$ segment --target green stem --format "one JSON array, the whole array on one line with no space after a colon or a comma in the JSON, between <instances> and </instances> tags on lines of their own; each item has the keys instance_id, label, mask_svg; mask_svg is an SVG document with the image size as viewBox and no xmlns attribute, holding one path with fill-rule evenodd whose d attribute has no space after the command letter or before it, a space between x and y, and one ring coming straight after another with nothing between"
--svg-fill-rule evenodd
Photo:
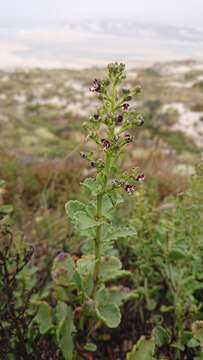
<instances>
[{"instance_id":1,"label":"green stem","mask_svg":"<svg viewBox=\"0 0 203 360\"><path fill-rule=\"evenodd\" d=\"M95 244L95 263L93 275L94 284L92 294L93 298L99 282L100 275L101 253L101 235L102 225L98 225L96 229ZM105 165L104 174L105 178L103 186L101 192L97 195L96 206L96 214L97 220L100 220L102 216L102 207L103 197L105 194L108 183L108 182L110 175L112 157L111 153L107 152L106 154ZM112 117L114 117L116 106L116 87L114 83L113 82L112 89L111 113ZM114 136L114 131L115 125L111 130L109 134L110 136Z\"/></svg>"},{"instance_id":2,"label":"green stem","mask_svg":"<svg viewBox=\"0 0 203 360\"><path fill-rule=\"evenodd\" d=\"M95 264L93 277L94 281L94 286L92 295L94 295L98 284L99 282L99 277L101 258L101 233L102 225L98 225L96 229L95 244ZM98 220L101 219L102 215L102 203L106 188L108 184L108 180L110 175L111 161L111 157L108 153L106 156L105 171L105 179L103 187L101 193L97 195L97 206L96 215Z\"/></svg>"}]
</instances>

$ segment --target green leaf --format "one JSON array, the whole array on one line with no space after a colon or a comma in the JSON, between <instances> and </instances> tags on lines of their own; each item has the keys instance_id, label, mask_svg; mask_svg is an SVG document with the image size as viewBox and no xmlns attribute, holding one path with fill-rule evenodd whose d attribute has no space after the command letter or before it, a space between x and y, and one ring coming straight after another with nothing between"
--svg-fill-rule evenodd
<instances>
[{"instance_id":1,"label":"green leaf","mask_svg":"<svg viewBox=\"0 0 203 360\"><path fill-rule=\"evenodd\" d=\"M123 286L112 286L108 288L109 295L109 299L111 303L114 303L120 307L121 305L127 301L132 300L138 299L139 297L138 293L134 292L136 291L132 291L128 288Z\"/></svg>"},{"instance_id":2,"label":"green leaf","mask_svg":"<svg viewBox=\"0 0 203 360\"><path fill-rule=\"evenodd\" d=\"M86 230L90 228L92 228L98 226L98 225L103 223L105 221L97 221L93 218L89 216L90 215L83 211L80 211L76 213L77 219L77 224L81 231L82 230Z\"/></svg>"},{"instance_id":3,"label":"green leaf","mask_svg":"<svg viewBox=\"0 0 203 360\"><path fill-rule=\"evenodd\" d=\"M169 259L173 261L175 261L179 260L184 259L186 255L184 251L180 249L176 248L178 249L175 249L171 250L169 254L168 255Z\"/></svg>"},{"instance_id":4,"label":"green leaf","mask_svg":"<svg viewBox=\"0 0 203 360\"><path fill-rule=\"evenodd\" d=\"M86 274L87 275L83 277L83 282L82 280L83 285L83 289L85 293L89 296L90 296L93 290L94 284L93 276L93 272L90 272Z\"/></svg>"},{"instance_id":5,"label":"green leaf","mask_svg":"<svg viewBox=\"0 0 203 360\"><path fill-rule=\"evenodd\" d=\"M168 330L161 326L157 326L154 330L155 341L157 345L157 346L161 347L162 346L170 344L171 338L170 334Z\"/></svg>"},{"instance_id":6,"label":"green leaf","mask_svg":"<svg viewBox=\"0 0 203 360\"><path fill-rule=\"evenodd\" d=\"M52 271L52 277L56 284L61 285L66 285L66 286L72 281L75 270L75 264L71 256L67 253L60 253L54 260Z\"/></svg>"},{"instance_id":7,"label":"green leaf","mask_svg":"<svg viewBox=\"0 0 203 360\"><path fill-rule=\"evenodd\" d=\"M111 220L112 218L111 210L113 209L114 205L113 205L111 197L107 194L105 194L104 198L103 196L102 207L102 215L108 219Z\"/></svg>"},{"instance_id":8,"label":"green leaf","mask_svg":"<svg viewBox=\"0 0 203 360\"><path fill-rule=\"evenodd\" d=\"M90 272L92 273L94 268L95 261L95 257L92 255L84 255L78 260L77 261L76 265L78 273L82 276L85 275Z\"/></svg>"},{"instance_id":9,"label":"green leaf","mask_svg":"<svg viewBox=\"0 0 203 360\"><path fill-rule=\"evenodd\" d=\"M67 214L69 218L73 220L76 215L77 212L80 211L85 211L85 204L76 200L71 200L65 204L65 209Z\"/></svg>"},{"instance_id":10,"label":"green leaf","mask_svg":"<svg viewBox=\"0 0 203 360\"><path fill-rule=\"evenodd\" d=\"M119 238L125 238L129 236L133 236L136 235L136 231L135 230L128 227L115 226L107 224L106 224L102 226L102 238L106 241L115 240Z\"/></svg>"},{"instance_id":11,"label":"green leaf","mask_svg":"<svg viewBox=\"0 0 203 360\"><path fill-rule=\"evenodd\" d=\"M101 258L100 273L100 277L103 282L119 278L125 276L131 276L131 274L129 271L121 270L122 266L122 264L118 257L112 256L105 256Z\"/></svg>"},{"instance_id":12,"label":"green leaf","mask_svg":"<svg viewBox=\"0 0 203 360\"><path fill-rule=\"evenodd\" d=\"M93 343L88 343L84 346L84 350L88 351L89 352L95 352L97 350L97 346Z\"/></svg>"},{"instance_id":13,"label":"green leaf","mask_svg":"<svg viewBox=\"0 0 203 360\"><path fill-rule=\"evenodd\" d=\"M121 314L118 306L112 303L108 303L106 304L99 304L97 308L96 306L96 313L99 319L103 321L109 328L117 328L121 320Z\"/></svg>"},{"instance_id":14,"label":"green leaf","mask_svg":"<svg viewBox=\"0 0 203 360\"><path fill-rule=\"evenodd\" d=\"M67 315L68 309L68 307L66 303L62 301L59 301L57 304L55 309L56 313L56 319L59 324L62 320L64 320Z\"/></svg>"},{"instance_id":15,"label":"green leaf","mask_svg":"<svg viewBox=\"0 0 203 360\"><path fill-rule=\"evenodd\" d=\"M109 293L106 287L104 286L106 285L101 285L99 289L97 291L95 295L95 299L98 304L101 305L107 304L109 301Z\"/></svg>"},{"instance_id":16,"label":"green leaf","mask_svg":"<svg viewBox=\"0 0 203 360\"><path fill-rule=\"evenodd\" d=\"M13 211L13 206L11 205L2 205L4 206L0 206L0 214L2 214L7 215L12 213Z\"/></svg>"},{"instance_id":17,"label":"green leaf","mask_svg":"<svg viewBox=\"0 0 203 360\"><path fill-rule=\"evenodd\" d=\"M73 335L75 328L73 320L73 312L71 307L67 306L67 315L60 323L57 328L57 340L60 348L65 359L66 360L73 360L73 352L74 348Z\"/></svg>"},{"instance_id":18,"label":"green leaf","mask_svg":"<svg viewBox=\"0 0 203 360\"><path fill-rule=\"evenodd\" d=\"M153 357L155 349L155 344L154 340L146 340L144 336L139 339L139 341L133 347L133 348L130 353L127 354L127 356L126 360L151 360L155 359Z\"/></svg>"},{"instance_id":19,"label":"green leaf","mask_svg":"<svg viewBox=\"0 0 203 360\"><path fill-rule=\"evenodd\" d=\"M95 180L96 179L91 178L87 178L82 182L82 186L88 190L92 193L94 193L92 194L96 193L97 188L97 184Z\"/></svg>"},{"instance_id":20,"label":"green leaf","mask_svg":"<svg viewBox=\"0 0 203 360\"><path fill-rule=\"evenodd\" d=\"M44 334L49 331L52 327L53 326L52 321L52 310L50 306L50 305L45 302L39 302L39 306L38 311L34 319L34 321L38 324L39 328L41 334Z\"/></svg>"}]
</instances>

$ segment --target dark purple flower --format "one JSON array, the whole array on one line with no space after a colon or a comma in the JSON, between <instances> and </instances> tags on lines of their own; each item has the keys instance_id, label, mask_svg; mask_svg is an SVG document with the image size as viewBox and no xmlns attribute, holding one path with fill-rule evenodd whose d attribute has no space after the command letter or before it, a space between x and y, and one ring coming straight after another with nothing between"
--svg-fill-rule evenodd
<instances>
[{"instance_id":1,"label":"dark purple flower","mask_svg":"<svg viewBox=\"0 0 203 360\"><path fill-rule=\"evenodd\" d=\"M128 111L128 110L130 106L130 104L126 103L123 104L123 109L124 111Z\"/></svg>"},{"instance_id":2,"label":"dark purple flower","mask_svg":"<svg viewBox=\"0 0 203 360\"><path fill-rule=\"evenodd\" d=\"M133 141L133 139L131 135L127 133L124 135L124 136L126 143L129 143Z\"/></svg>"},{"instance_id":3,"label":"dark purple flower","mask_svg":"<svg viewBox=\"0 0 203 360\"><path fill-rule=\"evenodd\" d=\"M94 114L93 116L95 120L98 120L99 119L99 115L98 114Z\"/></svg>"},{"instance_id":4,"label":"dark purple flower","mask_svg":"<svg viewBox=\"0 0 203 360\"><path fill-rule=\"evenodd\" d=\"M141 182L145 180L145 175L143 174L141 174L137 176L136 180L139 182Z\"/></svg>"},{"instance_id":5,"label":"dark purple flower","mask_svg":"<svg viewBox=\"0 0 203 360\"><path fill-rule=\"evenodd\" d=\"M125 187L125 191L130 194L130 193L134 193L136 190L136 186L133 184L127 184Z\"/></svg>"},{"instance_id":6,"label":"dark purple flower","mask_svg":"<svg viewBox=\"0 0 203 360\"><path fill-rule=\"evenodd\" d=\"M106 151L110 146L110 142L106 139L103 138L101 141L101 143L103 146Z\"/></svg>"},{"instance_id":7,"label":"dark purple flower","mask_svg":"<svg viewBox=\"0 0 203 360\"><path fill-rule=\"evenodd\" d=\"M92 86L88 89L93 92L97 92L100 93L101 91L101 81L97 79L95 79Z\"/></svg>"},{"instance_id":8,"label":"dark purple flower","mask_svg":"<svg viewBox=\"0 0 203 360\"><path fill-rule=\"evenodd\" d=\"M116 123L118 124L122 123L123 120L123 116L122 115L118 115L116 119Z\"/></svg>"}]
</instances>

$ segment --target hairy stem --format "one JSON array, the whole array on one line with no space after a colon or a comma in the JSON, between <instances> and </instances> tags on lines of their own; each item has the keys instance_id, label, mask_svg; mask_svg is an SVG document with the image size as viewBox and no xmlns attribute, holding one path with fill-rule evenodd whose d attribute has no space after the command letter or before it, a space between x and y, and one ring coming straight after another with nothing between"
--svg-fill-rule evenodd
<instances>
[{"instance_id":1,"label":"hairy stem","mask_svg":"<svg viewBox=\"0 0 203 360\"><path fill-rule=\"evenodd\" d=\"M96 230L95 245L95 264L93 277L94 281L93 296L94 294L96 289L99 281L99 277L101 258L101 233L102 225L98 225ZM105 169L105 179L102 191L101 193L97 195L97 208L96 215L98 220L101 219L102 215L102 204L104 193L105 195L106 188L108 184L108 180L110 175L111 161L111 155L110 157L108 153L106 156Z\"/></svg>"},{"instance_id":2,"label":"hairy stem","mask_svg":"<svg viewBox=\"0 0 203 360\"><path fill-rule=\"evenodd\" d=\"M95 245L95 263L93 276L94 282L92 296L94 296L96 290L98 285L99 281L101 258L101 235L102 225L98 225L96 230ZM106 152L105 163L105 172L104 174L105 178L103 186L101 193L97 195L96 206L97 206L96 215L98 220L101 219L102 215L102 207L103 197L105 194L108 183L108 182L110 175L112 157L111 153ZM112 87L111 108L111 115L113 119L115 115L116 101L116 87L114 83L113 83ZM115 126L114 127L109 133L109 135L113 137L114 136L114 132Z\"/></svg>"}]
</instances>

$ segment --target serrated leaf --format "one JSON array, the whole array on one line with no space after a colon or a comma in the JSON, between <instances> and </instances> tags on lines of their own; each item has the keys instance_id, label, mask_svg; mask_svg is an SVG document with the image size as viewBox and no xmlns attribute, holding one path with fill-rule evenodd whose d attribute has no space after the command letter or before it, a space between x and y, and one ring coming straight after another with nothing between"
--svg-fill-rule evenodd
<instances>
[{"instance_id":1,"label":"serrated leaf","mask_svg":"<svg viewBox=\"0 0 203 360\"><path fill-rule=\"evenodd\" d=\"M53 326L52 321L52 310L49 304L45 302L39 302L38 305L39 303L38 311L34 319L34 321L38 324L40 333L43 334L44 334L49 331L52 327Z\"/></svg>"},{"instance_id":2,"label":"serrated leaf","mask_svg":"<svg viewBox=\"0 0 203 360\"><path fill-rule=\"evenodd\" d=\"M96 179L91 178L87 178L82 182L82 186L88 190L93 193L96 192L97 188L97 184L95 180Z\"/></svg>"},{"instance_id":3,"label":"serrated leaf","mask_svg":"<svg viewBox=\"0 0 203 360\"><path fill-rule=\"evenodd\" d=\"M113 303L114 303L120 307L121 305L127 301L132 300L139 298L139 294L134 291L132 291L128 288L123 286L112 286L108 288L109 294L109 301Z\"/></svg>"},{"instance_id":4,"label":"serrated leaf","mask_svg":"<svg viewBox=\"0 0 203 360\"><path fill-rule=\"evenodd\" d=\"M75 218L77 212L80 211L85 211L85 204L79 201L75 200L71 200L65 204L65 209L67 214L70 219L74 219L74 216Z\"/></svg>"},{"instance_id":5,"label":"serrated leaf","mask_svg":"<svg viewBox=\"0 0 203 360\"><path fill-rule=\"evenodd\" d=\"M121 320L121 314L118 306L112 303L108 303L103 305L101 304L97 306L99 307L96 307L96 313L99 319L103 321L109 328L117 328Z\"/></svg>"},{"instance_id":6,"label":"serrated leaf","mask_svg":"<svg viewBox=\"0 0 203 360\"><path fill-rule=\"evenodd\" d=\"M146 337L141 337L139 341L133 347L133 348L130 353L127 354L127 356L126 360L151 360L155 359L153 357L155 349L155 344L154 340L148 340L144 338Z\"/></svg>"},{"instance_id":7,"label":"serrated leaf","mask_svg":"<svg viewBox=\"0 0 203 360\"><path fill-rule=\"evenodd\" d=\"M128 227L115 226L107 224L106 224L102 226L102 237L105 241L109 241L118 239L119 238L123 238L136 235L136 231L135 230Z\"/></svg>"},{"instance_id":8,"label":"serrated leaf","mask_svg":"<svg viewBox=\"0 0 203 360\"><path fill-rule=\"evenodd\" d=\"M92 217L90 217L87 213L83 211L80 211L76 213L77 220L77 224L81 231L82 230L86 230L97 226L103 223L105 221L97 221Z\"/></svg>"},{"instance_id":9,"label":"serrated leaf","mask_svg":"<svg viewBox=\"0 0 203 360\"><path fill-rule=\"evenodd\" d=\"M78 260L77 261L76 265L78 273L82 276L85 275L87 275L88 272L93 272L95 261L95 257L92 255L84 255Z\"/></svg>"}]
</instances>

